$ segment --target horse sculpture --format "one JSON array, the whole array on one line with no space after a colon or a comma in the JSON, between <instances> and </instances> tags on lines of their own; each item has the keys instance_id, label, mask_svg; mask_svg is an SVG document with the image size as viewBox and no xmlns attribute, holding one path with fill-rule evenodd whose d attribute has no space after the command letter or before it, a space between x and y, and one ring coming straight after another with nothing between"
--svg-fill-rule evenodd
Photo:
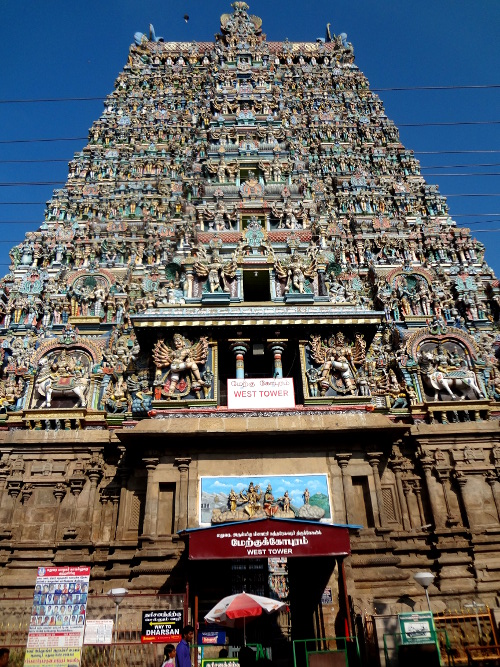
<instances>
[{"instance_id":1,"label":"horse sculpture","mask_svg":"<svg viewBox=\"0 0 500 667\"><path fill-rule=\"evenodd\" d=\"M465 360L463 360L463 365L457 369L442 370L438 368L431 352L423 352L420 356L420 365L423 381L428 388L434 390L434 401L439 400L439 391L445 391L454 400L458 398L463 401L466 397L465 395L459 396L452 392L452 388L460 390L472 390L476 398L484 398L484 394L478 385L475 373L466 366Z\"/></svg>"}]
</instances>

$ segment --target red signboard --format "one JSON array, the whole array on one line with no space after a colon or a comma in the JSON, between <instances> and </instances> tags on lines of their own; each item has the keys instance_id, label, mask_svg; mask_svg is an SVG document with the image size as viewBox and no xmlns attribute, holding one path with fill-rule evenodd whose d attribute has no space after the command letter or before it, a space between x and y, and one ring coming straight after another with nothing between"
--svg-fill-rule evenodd
<instances>
[{"instance_id":1,"label":"red signboard","mask_svg":"<svg viewBox=\"0 0 500 667\"><path fill-rule=\"evenodd\" d=\"M327 524L306 522L295 520L265 519L210 527L187 532L189 539L189 560L218 559L265 558L318 556L344 556L350 554L350 545L348 529Z\"/></svg>"}]
</instances>

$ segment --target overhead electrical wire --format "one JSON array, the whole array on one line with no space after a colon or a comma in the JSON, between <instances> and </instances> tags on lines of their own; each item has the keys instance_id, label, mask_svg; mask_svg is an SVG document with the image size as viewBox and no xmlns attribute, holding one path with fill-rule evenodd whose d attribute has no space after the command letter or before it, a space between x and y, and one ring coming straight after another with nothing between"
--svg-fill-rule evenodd
<instances>
[{"instance_id":1,"label":"overhead electrical wire","mask_svg":"<svg viewBox=\"0 0 500 667\"><path fill-rule=\"evenodd\" d=\"M500 88L500 84L465 84L461 85L417 86L381 87L371 87L369 91L376 92L392 92L415 91L436 91L459 90L480 90L496 89ZM112 95L113 91L104 96L74 97L38 98L12 99L0 99L0 104L48 103L84 101L103 101Z\"/></svg>"},{"instance_id":2,"label":"overhead electrical wire","mask_svg":"<svg viewBox=\"0 0 500 667\"><path fill-rule=\"evenodd\" d=\"M451 127L460 126L469 126L482 125L486 126L495 125L500 125L500 120L478 120L476 121L460 121L415 123L398 123L396 127L430 127L435 126L440 127L447 126ZM78 141L84 141L88 140L88 136L83 137L54 137L30 139L20 139L0 140L0 144L4 145L11 144L30 143L53 142ZM177 125L166 126L173 129L186 128L193 129L192 124L186 125L175 124ZM143 126L136 126L132 126L132 129L143 129ZM145 127L149 128L149 126L144 126Z\"/></svg>"}]
</instances>

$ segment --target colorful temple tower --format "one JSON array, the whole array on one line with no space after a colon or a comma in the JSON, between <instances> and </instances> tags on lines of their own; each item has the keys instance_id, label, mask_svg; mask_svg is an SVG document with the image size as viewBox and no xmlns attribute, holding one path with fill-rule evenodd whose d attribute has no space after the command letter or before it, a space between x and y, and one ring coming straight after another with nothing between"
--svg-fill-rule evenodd
<instances>
[{"instance_id":1,"label":"colorful temple tower","mask_svg":"<svg viewBox=\"0 0 500 667\"><path fill-rule=\"evenodd\" d=\"M404 596L424 599L412 576L429 568L436 576L431 592L436 612L473 597L495 607L500 579L500 485L498 327L500 286L484 258L484 247L450 217L445 198L421 176L418 163L354 61L353 48L344 34L311 43L269 42L245 2L233 2L233 13L223 15L215 43L170 43L139 33L100 117L90 129L88 144L71 159L66 187L54 192L39 230L11 251L12 266L1 282L0 547L2 592L30 591L35 575L25 564L91 563L94 591L120 585L136 591L184 591L188 578L202 608L253 578L245 560L208 561L220 583L210 586L186 556L190 548L178 535L187 529L264 520L349 524L351 556L315 566L306 558L255 558L259 592L290 597L292 636L311 636L314 611L321 604L330 634L341 613L353 632L356 615L396 614L406 610ZM315 581L312 602L293 585L306 573ZM326 584L332 596L320 602Z\"/></svg>"}]
</instances>

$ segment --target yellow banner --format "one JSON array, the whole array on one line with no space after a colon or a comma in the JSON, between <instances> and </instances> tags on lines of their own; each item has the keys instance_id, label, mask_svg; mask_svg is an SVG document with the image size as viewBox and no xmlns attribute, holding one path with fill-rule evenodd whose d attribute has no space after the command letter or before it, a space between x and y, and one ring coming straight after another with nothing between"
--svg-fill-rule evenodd
<instances>
[{"instance_id":1,"label":"yellow banner","mask_svg":"<svg viewBox=\"0 0 500 667\"><path fill-rule=\"evenodd\" d=\"M81 658L81 649L76 647L50 648L28 648L25 655L24 667L45 667L49 666L60 667L79 667Z\"/></svg>"}]
</instances>

